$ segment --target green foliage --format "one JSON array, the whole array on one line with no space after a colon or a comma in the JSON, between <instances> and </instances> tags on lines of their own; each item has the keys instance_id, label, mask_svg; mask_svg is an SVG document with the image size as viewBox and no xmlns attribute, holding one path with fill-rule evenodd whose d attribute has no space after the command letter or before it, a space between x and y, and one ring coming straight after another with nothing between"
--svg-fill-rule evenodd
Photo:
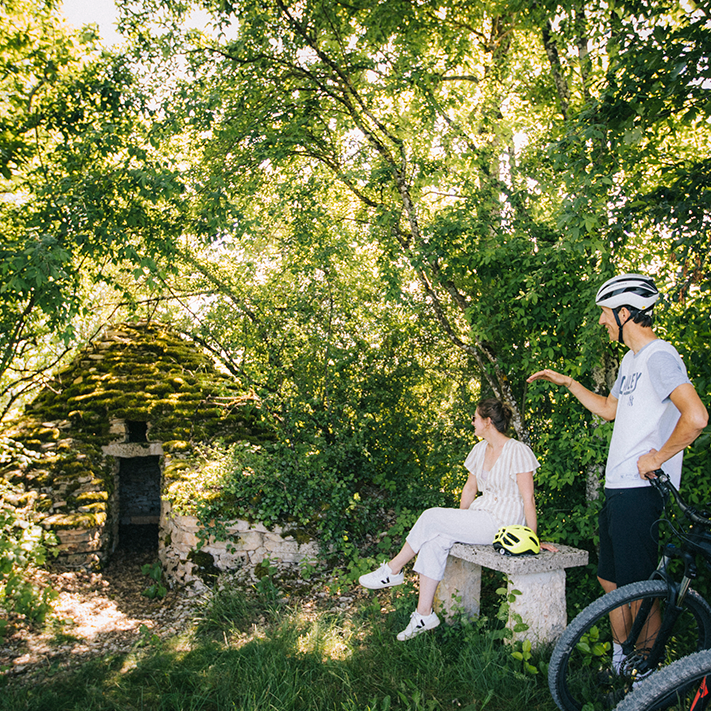
<instances>
[{"instance_id":1,"label":"green foliage","mask_svg":"<svg viewBox=\"0 0 711 711\"><path fill-rule=\"evenodd\" d=\"M499 627L491 630L487 628L486 633L490 634L492 638L504 640L510 649L511 657L519 663L524 674L533 675L539 674L539 669L536 665L531 643L529 639L513 640L514 635L520 635L528 630L528 626L523 620L520 614L511 612L511 606L522 593L516 589L511 589L507 586L498 588L495 593L500 596L500 603L495 617L499 622Z\"/></svg>"},{"instance_id":2,"label":"green foliage","mask_svg":"<svg viewBox=\"0 0 711 711\"><path fill-rule=\"evenodd\" d=\"M0 638L4 634L9 615L19 615L32 622L41 623L51 608L51 603L57 593L48 587L38 587L32 579L31 574L37 567L43 565L51 548L56 542L55 536L45 533L43 528L33 523L24 516L22 510L17 510L12 504L6 503L7 499L17 496L18 492L6 482L0 478L0 610L3 614L0 620Z\"/></svg>"},{"instance_id":3,"label":"green foliage","mask_svg":"<svg viewBox=\"0 0 711 711\"><path fill-rule=\"evenodd\" d=\"M141 567L142 574L148 576L153 582L141 593L150 599L163 598L167 593L167 589L162 582L163 574L161 562L157 561L152 564L146 564Z\"/></svg>"},{"instance_id":4,"label":"green foliage","mask_svg":"<svg viewBox=\"0 0 711 711\"><path fill-rule=\"evenodd\" d=\"M139 628L139 639L136 645L137 647L156 646L159 644L160 640L159 636L153 632L145 624L141 624Z\"/></svg>"},{"instance_id":5,"label":"green foliage","mask_svg":"<svg viewBox=\"0 0 711 711\"><path fill-rule=\"evenodd\" d=\"M599 661L601 658L611 656L611 648L609 642L603 643L599 641L599 629L596 627L592 627L589 632L585 633L577 644L577 648L582 654L582 663L587 666L593 666L598 669L602 666Z\"/></svg>"},{"instance_id":6,"label":"green foliage","mask_svg":"<svg viewBox=\"0 0 711 711\"><path fill-rule=\"evenodd\" d=\"M156 284L172 266L180 220L182 186L178 174L151 144L151 107L127 57L100 52L91 33L71 34L61 20L55 2L7 1L0 16L0 97L0 190L9 197L0 203L0 226L3 236L0 259L0 405L3 417L14 398L44 381L43 370L56 366L51 352L38 357L35 345L44 338L70 346L83 338L84 322L92 320L92 302L98 294L133 305L144 283ZM111 286L105 293L100 285Z\"/></svg>"},{"instance_id":7,"label":"green foliage","mask_svg":"<svg viewBox=\"0 0 711 711\"><path fill-rule=\"evenodd\" d=\"M358 549L366 536L378 533L385 512L392 506L383 493L366 478L368 461L363 451L340 459L336 448L322 452L308 448L307 444L278 443L261 446L239 443L225 447L216 446L204 451L192 464L192 471L200 475L196 478L188 474L169 488L167 494L176 511L196 513L204 528L203 537L229 538L225 527L236 518L281 526L285 533L301 541L316 539L326 550L342 552L348 558L358 556ZM398 539L412 526L413 514L403 509L386 537L379 542L379 549L392 546L393 538ZM445 498L436 491L427 492L422 489L423 481L421 476L411 495L421 499L428 495L433 500ZM395 505L408 501L406 492L401 492Z\"/></svg>"},{"instance_id":8,"label":"green foliage","mask_svg":"<svg viewBox=\"0 0 711 711\"><path fill-rule=\"evenodd\" d=\"M514 59L504 38L515 25L513 8L462 7L437 13L425 8L388 4L389 23L373 26L375 10L362 6L349 13L331 2L304 5L297 19L283 4L209 6L220 22L239 13L238 39L224 42L222 54L206 49L215 42L194 34L186 38L191 65L168 107L176 134L190 137L201 170L196 174L193 233L220 247L214 251L192 249L201 279L219 294L200 325L207 339L231 356L231 366L255 380L282 424L286 451L281 479L293 479L299 493L341 482L347 492L331 510L368 512L369 500L383 490L397 497L397 507L423 508L428 502L416 490L455 500L469 435L463 424L477 395L501 392L520 414L513 425L522 438L531 432L544 465L538 482L554 525L542 518L542 532L591 541L575 517L557 515L584 507L586 491L578 484L602 450L589 419L563 414L537 387L527 391L524 377L545 364L578 374L600 359L600 337L589 326L596 320L593 309L577 305L591 301L601 260L610 254L603 241L556 227L557 201L532 190L526 176L546 177L531 158L540 146L535 140L519 162L510 141L517 131L531 131L527 107L518 105L495 123L508 97L523 85L522 66L537 76L547 60L524 51L529 24L516 40ZM269 505L268 515L301 506L278 494L286 503ZM490 37L461 31L461 27L489 27ZM232 275L223 267L226 256L235 267ZM259 67L261 82L253 82L253 67ZM357 519L348 535L358 538ZM447 337L459 350L447 350Z\"/></svg>"},{"instance_id":9,"label":"green foliage","mask_svg":"<svg viewBox=\"0 0 711 711\"><path fill-rule=\"evenodd\" d=\"M539 673L538 668L530 662L533 660L532 647L530 640L526 639L516 643L516 648L511 653L513 658L521 662L524 672L530 674L535 675Z\"/></svg>"}]
</instances>

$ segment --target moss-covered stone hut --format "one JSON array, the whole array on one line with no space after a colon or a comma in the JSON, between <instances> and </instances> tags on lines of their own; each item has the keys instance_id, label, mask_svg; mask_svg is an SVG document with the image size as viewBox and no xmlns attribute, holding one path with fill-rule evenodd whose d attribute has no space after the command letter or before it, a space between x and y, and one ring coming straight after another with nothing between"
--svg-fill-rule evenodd
<instances>
[{"instance_id":1,"label":"moss-covered stone hut","mask_svg":"<svg viewBox=\"0 0 711 711\"><path fill-rule=\"evenodd\" d=\"M233 378L218 372L210 356L164 325L142 322L109 328L48 384L15 425L4 433L16 446L16 456L3 464L0 474L19 491L12 505L32 509L35 518L58 535L60 564L99 568L133 527L151 527L157 544L162 491L187 467L186 458L195 447L218 440L258 442L270 436L258 398Z\"/></svg>"}]
</instances>

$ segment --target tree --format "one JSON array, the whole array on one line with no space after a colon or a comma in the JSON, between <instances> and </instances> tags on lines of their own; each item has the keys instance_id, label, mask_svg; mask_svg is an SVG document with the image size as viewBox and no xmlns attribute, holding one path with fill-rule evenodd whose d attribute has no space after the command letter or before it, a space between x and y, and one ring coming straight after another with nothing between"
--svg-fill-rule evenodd
<instances>
[{"instance_id":1,"label":"tree","mask_svg":"<svg viewBox=\"0 0 711 711\"><path fill-rule=\"evenodd\" d=\"M418 278L433 316L452 343L475 359L485 388L507 400L515 410L518 435L527 437L522 415L522 371L512 372L511 348L524 352L534 323L544 335L556 320L557 310L551 299L541 306L536 270L547 271L548 250L560 248L548 224L535 214L535 197L520 186L526 184L515 172L512 138L516 128L515 118L503 114L520 66L508 58L529 39L526 31L514 34L516 14L504 6L492 14L481 8L451 8L395 2L348 7L337 2L316 2L295 8L281 1L264 5L212 6L216 17L225 23L233 12L240 22L239 38L221 43L207 40L189 52L194 79L182 82L173 116L204 150L203 171L195 190L197 196L194 231L246 235L254 223L243 217L256 211L245 204L285 180L308 182L325 196L334 178L349 192L330 213L335 221L345 213L365 230L383 256L380 262L384 280L395 290L402 290L412 273ZM572 247L562 264L569 265L571 277L589 269L594 258ZM536 317L500 313L512 299ZM496 327L514 327L504 338L492 326L492 314ZM540 57L521 56L524 64L540 65ZM492 275L506 263L506 278L500 281ZM525 279L507 266L512 262L526 271ZM558 285L571 291L574 279L563 278Z\"/></svg>"},{"instance_id":2,"label":"tree","mask_svg":"<svg viewBox=\"0 0 711 711\"><path fill-rule=\"evenodd\" d=\"M185 46L186 68L167 107L167 124L190 150L192 166L190 235L217 245L230 244L245 250L239 269L253 262L255 275L278 251L277 263L295 265L303 252L328 265L328 282L347 260L334 265L313 247L324 239L322 225L337 226L355 244L373 250L388 298L405 303L415 291L430 322L475 368L482 391L502 396L515 408L518 437L532 436L545 457L546 504L570 525L570 511L589 506L577 476L588 475L593 494L608 432L565 397L537 387L525 390L525 375L545 364L588 379L598 391L609 386L617 365L598 329L593 297L600 282L622 267L648 270L649 263L660 264L659 279L665 282L672 239L659 239L650 228L659 192L673 186L688 216L702 191L692 176L703 174L704 163L678 165L679 182L661 169L675 142L688 160L701 149L685 121L703 115L704 42L708 39L702 10L690 12L677 3L546 3L527 6L512 2L472 5L317 1L296 4L275 0L268 2L203 3L215 19L216 34L160 35L153 48ZM256 334L264 320L250 286L237 297L242 318ZM125 27L146 45L145 3L125 2ZM149 8L170 11L175 33L184 4L153 2ZM692 241L704 245L702 211L698 209ZM669 56L684 57L689 70L664 61ZM665 108L652 122L648 112L660 99ZM281 293L301 286L287 280L278 283ZM634 82L645 81L649 104ZM285 313L268 309L281 326ZM640 45L653 70L639 60ZM619 106L636 107L625 119ZM688 91L675 85L682 74Z\"/></svg>"},{"instance_id":3,"label":"tree","mask_svg":"<svg viewBox=\"0 0 711 711\"><path fill-rule=\"evenodd\" d=\"M0 45L3 49L0 90L3 108L0 117L0 188L5 196L0 205L0 225L3 235L0 265L0 371L4 417L21 394L36 386L46 368L55 366L65 349L58 347L52 357L36 362L37 342L54 334L67 347L76 331L76 319L86 315L87 292L104 282L121 289L120 271L128 271L137 279L169 268L174 241L179 234L181 185L178 173L151 148L150 110L147 97L141 92L125 57L98 52L91 34L76 36L63 29L52 2L39 4L22 0L6 0L0 22Z\"/></svg>"},{"instance_id":4,"label":"tree","mask_svg":"<svg viewBox=\"0 0 711 711\"><path fill-rule=\"evenodd\" d=\"M284 423L285 443L301 438L335 472L386 461L388 472L368 470L369 478L389 487L397 478L397 450L420 464L436 454L438 437L454 422L459 443L465 430L461 408L480 394L496 394L513 406L516 432L542 452L547 516L570 528L570 512L589 506L578 475L586 475L593 495L608 432L562 394L540 385L527 390L524 377L545 364L584 379L601 392L609 385L617 364L599 333L593 299L598 283L622 268L650 270L675 293L663 318L675 325L683 301L695 315L688 342L701 344L708 307L708 22L704 10L670 2L427 3L314 0L300 3L206 0L214 32L182 31L180 23L192 4L165 0L124 0L122 25L135 44L125 56L63 52L51 84L42 79L56 42L35 55L19 40L8 41L27 62L28 78L5 90L15 113L5 121L6 185L13 196L0 210L8 239L0 314L18 332L7 341L6 363L13 362L40 329L69 334L86 306L86 285L107 282L130 304L145 296L158 313L183 318L184 328L220 356L227 367L260 389ZM53 22L49 11L33 11L33 26ZM337 452L357 452L358 465L334 458ZM427 391L426 406L416 409L417 392ZM694 372L706 373L702 355Z\"/></svg>"}]
</instances>

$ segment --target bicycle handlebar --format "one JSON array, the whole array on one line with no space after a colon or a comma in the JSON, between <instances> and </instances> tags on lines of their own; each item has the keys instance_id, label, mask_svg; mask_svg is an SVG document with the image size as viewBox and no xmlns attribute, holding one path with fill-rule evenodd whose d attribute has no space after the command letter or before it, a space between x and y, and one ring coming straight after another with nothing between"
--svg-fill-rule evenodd
<instances>
[{"instance_id":1,"label":"bicycle handlebar","mask_svg":"<svg viewBox=\"0 0 711 711\"><path fill-rule=\"evenodd\" d=\"M668 476L661 468L653 472L654 477L649 480L652 485L663 495L671 493L683 514L693 523L699 524L707 527L711 527L711 520L706 516L699 514L693 507L689 506L684 502L676 488L670 480Z\"/></svg>"}]
</instances>

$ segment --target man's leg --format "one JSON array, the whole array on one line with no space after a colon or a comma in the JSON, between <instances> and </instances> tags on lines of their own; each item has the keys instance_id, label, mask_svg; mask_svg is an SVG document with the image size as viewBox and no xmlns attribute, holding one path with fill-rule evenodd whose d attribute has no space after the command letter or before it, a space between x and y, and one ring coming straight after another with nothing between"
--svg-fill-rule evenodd
<instances>
[{"instance_id":1,"label":"man's leg","mask_svg":"<svg viewBox=\"0 0 711 711\"><path fill-rule=\"evenodd\" d=\"M632 620L629 606L622 606L612 611L609 616L613 637L613 641L617 644L622 644L628 636ZM606 594L618 588L616 583L604 579L598 576L598 580Z\"/></svg>"}]
</instances>

